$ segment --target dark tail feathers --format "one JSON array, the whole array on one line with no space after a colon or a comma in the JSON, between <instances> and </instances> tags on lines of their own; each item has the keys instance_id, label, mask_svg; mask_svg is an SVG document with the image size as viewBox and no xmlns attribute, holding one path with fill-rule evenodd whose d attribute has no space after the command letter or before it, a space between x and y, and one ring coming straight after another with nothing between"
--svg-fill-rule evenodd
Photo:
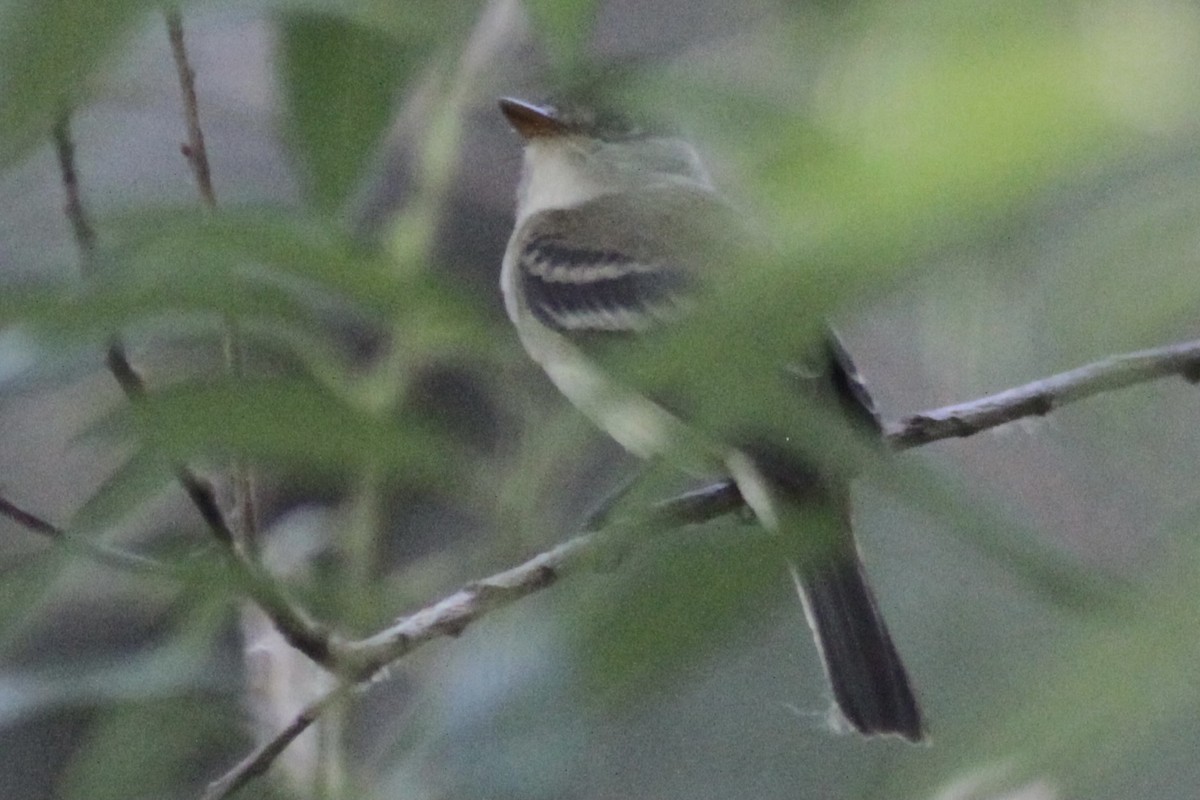
<instances>
[{"instance_id":1,"label":"dark tail feathers","mask_svg":"<svg viewBox=\"0 0 1200 800\"><path fill-rule=\"evenodd\" d=\"M852 541L848 553L839 553L837 558L825 560L819 569L794 573L828 674L837 706L847 723L864 735L894 734L913 742L921 741L925 735L920 711L905 670L866 581Z\"/></svg>"}]
</instances>

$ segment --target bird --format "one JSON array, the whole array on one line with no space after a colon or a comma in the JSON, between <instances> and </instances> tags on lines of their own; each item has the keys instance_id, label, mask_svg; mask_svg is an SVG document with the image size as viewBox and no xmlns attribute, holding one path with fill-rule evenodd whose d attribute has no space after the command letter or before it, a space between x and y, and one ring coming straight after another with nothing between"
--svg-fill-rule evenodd
<instances>
[{"instance_id":1,"label":"bird","mask_svg":"<svg viewBox=\"0 0 1200 800\"><path fill-rule=\"evenodd\" d=\"M698 475L722 475L732 480L758 523L780 543L832 690L831 720L866 736L894 736L914 743L926 739L924 719L909 678L869 586L851 525L849 478L809 457L785 435L696 423L675 403L610 368L614 354L637 347L653 347L660 332L682 324L706 302L717 301L755 236L717 190L696 148L683 137L648 132L581 106L540 104L505 96L498 109L523 141L523 158L513 230L502 259L500 283L506 311L525 350L576 408L627 450L645 460L667 459ZM809 360L780 366L780 386L798 387L790 401L827 402L846 424L882 437L882 425L871 395L839 337L823 325L824 333ZM816 527L811 524L813 507L826 511L831 524ZM772 397L770 409L783 405Z\"/></svg>"}]
</instances>

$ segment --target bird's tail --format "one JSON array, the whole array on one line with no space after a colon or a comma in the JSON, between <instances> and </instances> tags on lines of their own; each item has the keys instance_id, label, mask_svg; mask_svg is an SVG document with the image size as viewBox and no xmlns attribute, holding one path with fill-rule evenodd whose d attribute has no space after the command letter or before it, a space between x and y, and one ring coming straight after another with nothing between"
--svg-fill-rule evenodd
<instances>
[{"instance_id":1,"label":"bird's tail","mask_svg":"<svg viewBox=\"0 0 1200 800\"><path fill-rule=\"evenodd\" d=\"M816 641L840 716L854 729L864 735L896 735L916 743L925 737L921 712L904 667L868 585L849 524L848 501L845 491L832 494L818 486L819 478L812 474L797 480L795 470L785 482L771 479L761 463L739 453L730 458L730 470L745 500L766 529L778 534ZM799 506L812 507L838 505L828 525L810 525L814 515L795 513ZM799 521L805 530L792 530ZM803 503L791 503L796 494Z\"/></svg>"},{"instance_id":2,"label":"bird's tail","mask_svg":"<svg viewBox=\"0 0 1200 800\"><path fill-rule=\"evenodd\" d=\"M826 564L804 571L796 563L791 566L840 714L854 729L865 735L897 735L915 743L925 738L921 714L906 672L865 578L861 564L850 540L850 553L840 553Z\"/></svg>"}]
</instances>

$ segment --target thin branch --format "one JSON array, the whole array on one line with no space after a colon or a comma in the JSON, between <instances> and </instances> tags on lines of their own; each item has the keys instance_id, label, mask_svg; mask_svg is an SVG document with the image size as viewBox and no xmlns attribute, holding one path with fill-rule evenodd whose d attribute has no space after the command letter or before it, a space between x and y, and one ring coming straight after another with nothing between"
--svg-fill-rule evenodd
<instances>
[{"instance_id":1,"label":"thin branch","mask_svg":"<svg viewBox=\"0 0 1200 800\"><path fill-rule=\"evenodd\" d=\"M232 795L254 778L266 772L280 754L297 738L324 714L326 710L336 705L353 691L354 685L344 683L335 687L307 706L283 729L270 740L264 743L226 773L208 785L200 800L224 800Z\"/></svg>"},{"instance_id":2,"label":"thin branch","mask_svg":"<svg viewBox=\"0 0 1200 800\"><path fill-rule=\"evenodd\" d=\"M645 543L647 535L663 535L689 525L699 524L733 512L742 506L741 496L732 482L720 482L696 491L686 493L658 504L637 518L596 532L579 535L510 569L471 584L438 602L399 620L387 628L365 639L347 643L337 652L345 673L366 680L427 642L446 636L455 637L484 615L552 585L572 573L587 567L612 564L620 559L633 540Z\"/></svg>"},{"instance_id":3,"label":"thin branch","mask_svg":"<svg viewBox=\"0 0 1200 800\"><path fill-rule=\"evenodd\" d=\"M664 534L690 524L698 524L737 510L743 503L733 484L724 481L656 504L636 521L574 538L511 569L475 583L436 603L403 619L381 632L358 642L346 643L336 648L335 657L350 682L340 684L304 709L291 723L209 786L200 800L224 800L254 778L266 772L285 748L332 706L376 676L391 663L433 639L461 634L470 623L486 614L556 583L559 579L586 566L618 558L631 543L630 533L636 529Z\"/></svg>"},{"instance_id":4,"label":"thin branch","mask_svg":"<svg viewBox=\"0 0 1200 800\"><path fill-rule=\"evenodd\" d=\"M0 497L0 515L7 517L26 529L50 539L67 547L80 550L97 562L120 570L145 574L169 574L175 571L170 565L151 558L122 550L95 544L89 541L69 536L65 531L42 518L20 507L3 497Z\"/></svg>"},{"instance_id":5,"label":"thin branch","mask_svg":"<svg viewBox=\"0 0 1200 800\"><path fill-rule=\"evenodd\" d=\"M4 498L0 496L0 513L14 521L26 529L60 542L66 538L65 531L32 513L22 509Z\"/></svg>"},{"instance_id":6,"label":"thin branch","mask_svg":"<svg viewBox=\"0 0 1200 800\"><path fill-rule=\"evenodd\" d=\"M1200 341L1192 341L1115 356L973 401L923 412L904 418L898 423L888 426L887 439L895 449L902 450L949 438L967 437L1001 425L1031 416L1043 416L1060 407L1099 394L1164 377L1179 376L1192 383L1200 382Z\"/></svg>"},{"instance_id":7,"label":"thin branch","mask_svg":"<svg viewBox=\"0 0 1200 800\"><path fill-rule=\"evenodd\" d=\"M314 620L288 599L277 582L254 564L241 560L229 548L221 548L236 586L244 591L263 610L290 645L317 663L332 667L337 662L333 651L341 646L339 638ZM171 575L178 572L169 564L147 557L100 545L68 535L66 531L0 496L0 515L7 517L23 527L69 547L77 548L99 562L119 569L147 574ZM224 530L223 536L229 535L208 483L182 468L178 477L211 529Z\"/></svg>"},{"instance_id":8,"label":"thin branch","mask_svg":"<svg viewBox=\"0 0 1200 800\"><path fill-rule=\"evenodd\" d=\"M80 186L76 165L74 141L71 135L69 114L63 114L53 128L53 136L62 182L66 195L64 211L72 227L74 237L82 257L82 269L86 275L91 272L95 248L96 236L81 199Z\"/></svg>"},{"instance_id":9,"label":"thin branch","mask_svg":"<svg viewBox=\"0 0 1200 800\"><path fill-rule=\"evenodd\" d=\"M244 556L235 544L237 538L220 508L211 484L184 465L177 465L175 469L178 481L203 519L211 534L221 545L228 566L235 581L272 620L281 634L296 649L323 665L332 665L331 648L337 647L338 639L287 598L282 589L256 562ZM86 269L94 258L95 236L81 199L68 118L64 115L53 131L61 177L68 197L66 211L72 222L77 246ZM145 382L132 365L119 339L114 338L108 348L105 360L107 367L130 402L137 403L146 395ZM40 527L41 532L46 533L47 527Z\"/></svg>"},{"instance_id":10,"label":"thin branch","mask_svg":"<svg viewBox=\"0 0 1200 800\"><path fill-rule=\"evenodd\" d=\"M195 74L190 66L185 45L181 13L174 8L165 13L171 48L181 89L188 140L180 149L192 170L199 191L206 206L213 209L217 203L203 134L199 118L198 103L195 88Z\"/></svg>"},{"instance_id":11,"label":"thin branch","mask_svg":"<svg viewBox=\"0 0 1200 800\"><path fill-rule=\"evenodd\" d=\"M195 84L195 73L190 64L185 43L182 17L178 9L170 9L165 15L170 43L181 92L188 141L180 148L190 167L203 203L210 210L217 208L217 200L199 114L199 108ZM232 492L232 505L239 521L234 544L245 551L248 557L257 558L259 521L254 477L251 469L239 459L234 459L230 468ZM244 374L244 355L240 336L235 320L226 318L223 340L224 359L230 374L237 379Z\"/></svg>"}]
</instances>

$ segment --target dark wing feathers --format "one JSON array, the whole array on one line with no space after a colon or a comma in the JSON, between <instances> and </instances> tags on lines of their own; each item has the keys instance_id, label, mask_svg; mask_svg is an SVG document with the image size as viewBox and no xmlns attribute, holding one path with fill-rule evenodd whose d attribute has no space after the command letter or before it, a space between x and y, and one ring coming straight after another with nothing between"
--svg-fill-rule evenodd
<instances>
[{"instance_id":1,"label":"dark wing feathers","mask_svg":"<svg viewBox=\"0 0 1200 800\"><path fill-rule=\"evenodd\" d=\"M545 235L530 239L522 251L521 274L525 298L532 313L545 325L564 332L575 331L642 331L677 317L694 289L693 280L685 269L665 263L649 263L612 251L573 247L560 239Z\"/></svg>"},{"instance_id":2,"label":"dark wing feathers","mask_svg":"<svg viewBox=\"0 0 1200 800\"><path fill-rule=\"evenodd\" d=\"M701 189L681 190L677 187L670 190L652 189L634 195L604 196L573 208L541 212L525 222L519 265L524 297L530 311L544 324L564 333L639 333L672 321L687 310L697 292L702 290L704 276L728 249L727 241L736 233L732 215L712 193ZM596 231L605 231L602 242Z\"/></svg>"},{"instance_id":3,"label":"dark wing feathers","mask_svg":"<svg viewBox=\"0 0 1200 800\"><path fill-rule=\"evenodd\" d=\"M831 329L827 332L826 345L834 389L840 404L850 418L867 430L881 436L884 431L882 419L876 403L856 365L838 334Z\"/></svg>"}]
</instances>

